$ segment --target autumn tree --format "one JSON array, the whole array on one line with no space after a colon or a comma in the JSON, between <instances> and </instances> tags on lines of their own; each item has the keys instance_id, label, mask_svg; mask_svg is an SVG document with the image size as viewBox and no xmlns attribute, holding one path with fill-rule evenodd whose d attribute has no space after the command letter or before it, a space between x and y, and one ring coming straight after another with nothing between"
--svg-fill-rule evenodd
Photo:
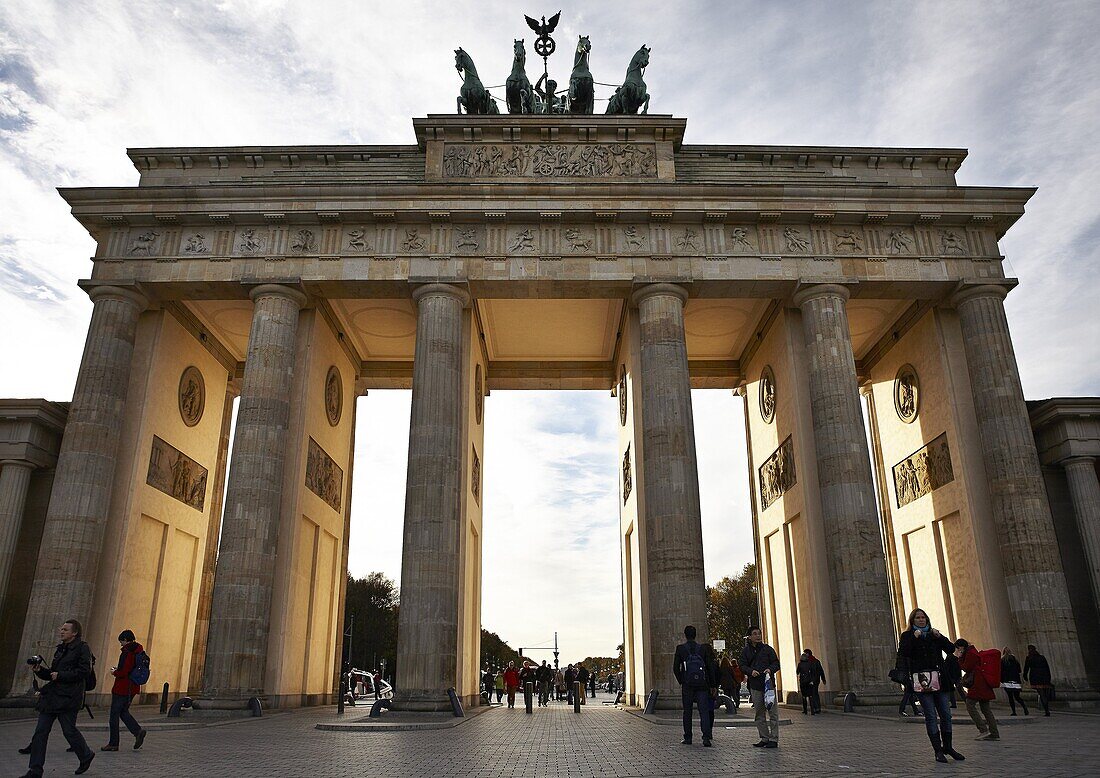
<instances>
[{"instance_id":1,"label":"autumn tree","mask_svg":"<svg viewBox=\"0 0 1100 778\"><path fill-rule=\"evenodd\" d=\"M707 622L710 639L724 639L729 650L741 645L742 639L750 625L758 625L758 590L756 564L748 563L740 574L734 577L724 577L713 587L707 586Z\"/></svg>"},{"instance_id":2,"label":"autumn tree","mask_svg":"<svg viewBox=\"0 0 1100 778\"><path fill-rule=\"evenodd\" d=\"M345 630L350 630L350 653L346 656L353 667L371 670L380 669L383 659L386 664L386 678L393 680L396 670L399 593L397 584L383 573L375 572L364 578L355 579L349 573L345 603Z\"/></svg>"}]
</instances>

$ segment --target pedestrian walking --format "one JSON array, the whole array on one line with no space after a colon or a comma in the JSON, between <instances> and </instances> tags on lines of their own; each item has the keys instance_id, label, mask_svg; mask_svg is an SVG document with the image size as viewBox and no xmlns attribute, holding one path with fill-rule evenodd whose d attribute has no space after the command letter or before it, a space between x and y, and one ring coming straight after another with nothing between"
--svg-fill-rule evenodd
<instances>
[{"instance_id":1,"label":"pedestrian walking","mask_svg":"<svg viewBox=\"0 0 1100 778\"><path fill-rule=\"evenodd\" d=\"M594 671L590 674L588 682L590 695L595 699L597 692L597 673L598 672Z\"/></svg>"},{"instance_id":2,"label":"pedestrian walking","mask_svg":"<svg viewBox=\"0 0 1100 778\"><path fill-rule=\"evenodd\" d=\"M1035 645L1028 644L1027 648L1028 652L1024 662L1023 677L1036 691L1045 716L1050 716L1049 702L1051 697L1052 688L1052 674L1048 663L1045 657L1039 653Z\"/></svg>"},{"instance_id":3,"label":"pedestrian walking","mask_svg":"<svg viewBox=\"0 0 1100 778\"><path fill-rule=\"evenodd\" d=\"M738 662L746 678L760 738L755 747L778 748L779 722L777 701L773 700L769 706L765 693L769 676L774 684L774 676L781 669L777 654L772 647L762 642L762 634L759 627L751 627L748 641Z\"/></svg>"},{"instance_id":4,"label":"pedestrian walking","mask_svg":"<svg viewBox=\"0 0 1100 778\"><path fill-rule=\"evenodd\" d=\"M484 689L486 700L486 704L492 704L492 700L495 683L495 674L490 666L487 665L484 670L482 678L482 684Z\"/></svg>"},{"instance_id":5,"label":"pedestrian walking","mask_svg":"<svg viewBox=\"0 0 1100 778\"><path fill-rule=\"evenodd\" d=\"M923 715L918 705L917 696L913 688L911 674L906 670L899 670L897 676L902 680L898 681L903 688L903 694L899 705L898 714L902 717L907 717L906 709L907 705L911 707L914 716Z\"/></svg>"},{"instance_id":6,"label":"pedestrian walking","mask_svg":"<svg viewBox=\"0 0 1100 778\"><path fill-rule=\"evenodd\" d=\"M962 684L966 690L965 704L969 715L981 734L975 739L995 741L1000 739L996 720L991 709L990 702L996 697L993 688L983 671L981 658L976 648L964 639L960 638L954 643L954 652L963 673ZM999 670L999 657L997 661Z\"/></svg>"},{"instance_id":7,"label":"pedestrian walking","mask_svg":"<svg viewBox=\"0 0 1100 778\"><path fill-rule=\"evenodd\" d=\"M520 684L519 674L515 667L514 661L509 661L504 674L504 681L506 689L508 702L508 708L514 708L515 704L516 691Z\"/></svg>"},{"instance_id":8,"label":"pedestrian walking","mask_svg":"<svg viewBox=\"0 0 1100 778\"><path fill-rule=\"evenodd\" d=\"M99 750L107 752L118 751L120 734L119 725L120 719L135 738L133 750L140 749L148 733L138 723L129 710L134 696L140 693L140 685L148 681L149 658L131 630L127 629L119 634L120 656L118 665L111 670L115 680L112 689L112 700L109 718L109 742Z\"/></svg>"},{"instance_id":9,"label":"pedestrian walking","mask_svg":"<svg viewBox=\"0 0 1100 778\"><path fill-rule=\"evenodd\" d=\"M505 681L503 672L496 672L494 680L494 689L496 697L496 703L501 705L505 690Z\"/></svg>"},{"instance_id":10,"label":"pedestrian walking","mask_svg":"<svg viewBox=\"0 0 1100 778\"><path fill-rule=\"evenodd\" d=\"M718 677L718 667L711 644L696 643L697 629L689 624L684 629L685 642L676 647L674 655L674 675L681 686L682 696L684 738L681 743L689 746L692 742L693 728L693 710L698 707L704 747L711 747L713 735L714 701L717 695Z\"/></svg>"},{"instance_id":11,"label":"pedestrian walking","mask_svg":"<svg viewBox=\"0 0 1100 778\"><path fill-rule=\"evenodd\" d=\"M547 706L554 675L553 669L548 664L546 660L543 660L542 664L536 671L536 675L538 690L538 703L540 707Z\"/></svg>"},{"instance_id":12,"label":"pedestrian walking","mask_svg":"<svg viewBox=\"0 0 1100 778\"><path fill-rule=\"evenodd\" d=\"M899 643L896 668L909 674L914 692L918 695L925 720L927 734L934 750L936 762L947 762L946 755L960 761L965 757L954 749L951 717L945 672L946 657L953 656L954 645L937 630L933 628L926 612L917 607L909 615L908 628L899 637Z\"/></svg>"},{"instance_id":13,"label":"pedestrian walking","mask_svg":"<svg viewBox=\"0 0 1100 778\"><path fill-rule=\"evenodd\" d=\"M1030 715L1029 710L1021 696L1022 669L1019 661L1009 647L1004 647L1002 651L1001 672L1001 686L1005 691L1011 710L1011 716L1017 716L1016 706L1019 702L1025 716Z\"/></svg>"},{"instance_id":14,"label":"pedestrian walking","mask_svg":"<svg viewBox=\"0 0 1100 778\"><path fill-rule=\"evenodd\" d=\"M48 667L43 657L33 657L32 670L37 678L47 682L41 689L36 706L38 718L30 746L29 767L23 778L35 778L43 773L49 735L55 721L59 722L64 736L79 760L79 765L75 773L82 774L87 771L95 755L88 746L76 723L77 715L83 706L85 693L89 688L94 688L94 658L88 645L82 639L82 627L78 621L70 619L61 624L58 630L59 643Z\"/></svg>"},{"instance_id":15,"label":"pedestrian walking","mask_svg":"<svg viewBox=\"0 0 1100 778\"><path fill-rule=\"evenodd\" d=\"M554 679L556 698L557 701L561 701L565 694L565 689L566 685L565 681L565 677L561 669L559 668L555 670Z\"/></svg>"},{"instance_id":16,"label":"pedestrian walking","mask_svg":"<svg viewBox=\"0 0 1100 778\"><path fill-rule=\"evenodd\" d=\"M590 674L589 670L580 662L576 668L576 679L579 683L578 689L580 696L580 704L584 705L587 701L586 696L586 691Z\"/></svg>"},{"instance_id":17,"label":"pedestrian walking","mask_svg":"<svg viewBox=\"0 0 1100 778\"><path fill-rule=\"evenodd\" d=\"M728 654L723 653L719 663L719 688L723 694L730 698L734 706L736 712L739 696L740 684L737 678L739 672L739 668L731 659Z\"/></svg>"},{"instance_id":18,"label":"pedestrian walking","mask_svg":"<svg viewBox=\"0 0 1100 778\"><path fill-rule=\"evenodd\" d=\"M819 685L826 682L823 666L810 649L805 649L796 667L796 671L802 700L803 714L806 715L808 706L810 715L816 715L821 713L821 706L819 690Z\"/></svg>"}]
</instances>

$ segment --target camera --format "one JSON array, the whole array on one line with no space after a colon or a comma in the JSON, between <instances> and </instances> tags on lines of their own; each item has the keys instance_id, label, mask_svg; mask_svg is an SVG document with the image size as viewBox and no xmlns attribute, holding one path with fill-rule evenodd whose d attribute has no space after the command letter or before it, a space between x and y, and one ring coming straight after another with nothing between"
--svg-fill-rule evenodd
<instances>
[{"instance_id":1,"label":"camera","mask_svg":"<svg viewBox=\"0 0 1100 778\"><path fill-rule=\"evenodd\" d=\"M26 664L31 666L42 665L46 664L46 660L42 656L38 655L34 655L26 659Z\"/></svg>"}]
</instances>

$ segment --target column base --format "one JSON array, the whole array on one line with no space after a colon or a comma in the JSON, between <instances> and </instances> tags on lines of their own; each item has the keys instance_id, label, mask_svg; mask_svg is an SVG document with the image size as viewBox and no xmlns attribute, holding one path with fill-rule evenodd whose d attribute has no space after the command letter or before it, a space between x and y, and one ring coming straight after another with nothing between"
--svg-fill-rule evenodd
<instances>
[{"instance_id":1,"label":"column base","mask_svg":"<svg viewBox=\"0 0 1100 778\"><path fill-rule=\"evenodd\" d=\"M832 705L839 708L844 709L847 694L854 693L854 704L856 708L892 707L896 709L901 696L901 688L899 685L896 691L888 687L871 687L864 689L856 689L833 692Z\"/></svg>"},{"instance_id":2,"label":"column base","mask_svg":"<svg viewBox=\"0 0 1100 778\"><path fill-rule=\"evenodd\" d=\"M399 711L422 712L452 712L452 706L446 690L427 689L425 690L396 690L392 702L392 710Z\"/></svg>"}]
</instances>

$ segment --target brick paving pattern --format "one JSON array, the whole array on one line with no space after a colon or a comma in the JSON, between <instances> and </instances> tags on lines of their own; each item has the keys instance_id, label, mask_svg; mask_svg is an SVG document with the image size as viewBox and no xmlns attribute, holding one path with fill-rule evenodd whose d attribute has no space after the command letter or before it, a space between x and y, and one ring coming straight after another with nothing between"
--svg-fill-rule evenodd
<instances>
[{"instance_id":1,"label":"brick paving pattern","mask_svg":"<svg viewBox=\"0 0 1100 778\"><path fill-rule=\"evenodd\" d=\"M143 776L368 776L375 778L466 776L482 778L590 778L642 778L652 776L714 776L731 774L902 775L956 774L969 776L1100 776L1100 715L1057 714L1023 723L1005 716L1000 743L973 742L976 731L961 707L955 720L956 745L968 759L959 764L936 765L922 725L832 714L804 718L797 709L783 712L793 723L782 728L779 750L754 749L755 727L728 729L716 723L714 748L703 749L698 732L693 746L681 746L679 727L656 725L614 708L588 704L578 716L570 707L556 704L527 716L522 708L490 710L452 729L408 732L325 732L314 729L317 723L337 720L333 708L297 711L191 729L153 732L140 752L131 751L132 739L124 732L120 753L99 753L88 775L129 774ZM19 776L26 770L26 758L15 751L30 740L32 721L0 722L0 775ZM69 775L77 764L56 726L50 744L45 775ZM84 729L90 745L98 749L106 740L105 731ZM347 721L364 717L366 709L348 710ZM105 718L97 713L96 724L105 724Z\"/></svg>"}]
</instances>

